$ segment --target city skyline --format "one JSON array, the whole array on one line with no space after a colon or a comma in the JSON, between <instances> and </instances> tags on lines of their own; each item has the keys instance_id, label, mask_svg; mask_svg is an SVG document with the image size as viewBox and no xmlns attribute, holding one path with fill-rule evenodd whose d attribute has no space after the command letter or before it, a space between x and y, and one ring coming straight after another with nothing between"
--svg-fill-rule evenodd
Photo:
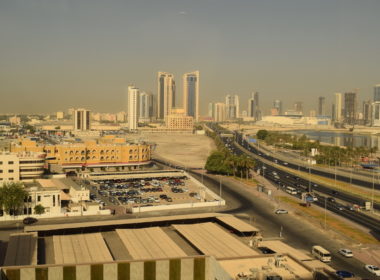
<instances>
[{"instance_id":1,"label":"city skyline","mask_svg":"<svg viewBox=\"0 0 380 280\"><path fill-rule=\"evenodd\" d=\"M194 5L185 1L146 1L142 3L122 3L115 1L108 2L83 0L75 1L0 1L0 37L4 43L0 47L0 94L3 98L0 111L6 113L46 113L71 107L75 98L77 107L86 107L93 111L121 111L126 105L125 89L129 83L137 84L146 91L157 94L155 74L163 68L178 76L197 68L202 74L200 115L207 115L207 103L219 101L227 94L238 94L245 105L253 90L262 93L260 104L266 114L275 98L284 100L283 108L287 108L297 101L304 101L306 112L315 107L305 101L310 99L315 100L320 96L326 96L326 104L332 103L334 92L347 92L359 88L359 101L373 98L373 86L380 83L377 68L380 62L377 49L380 39L373 35L380 29L377 12L380 8L380 1L365 1L361 3L343 0L306 2L294 0L282 1L258 1L234 3L224 0L219 1L209 0ZM105 22L98 20L104 16L113 19Z\"/></svg>"}]
</instances>

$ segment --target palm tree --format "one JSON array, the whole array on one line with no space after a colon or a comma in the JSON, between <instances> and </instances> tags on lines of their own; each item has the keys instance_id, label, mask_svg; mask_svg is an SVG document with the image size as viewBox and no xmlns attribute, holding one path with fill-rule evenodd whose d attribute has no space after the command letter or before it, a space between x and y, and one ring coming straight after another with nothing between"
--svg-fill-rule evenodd
<instances>
[{"instance_id":1,"label":"palm tree","mask_svg":"<svg viewBox=\"0 0 380 280\"><path fill-rule=\"evenodd\" d=\"M249 171L249 170L255 166L255 162L252 158L245 155L243 155L239 157L239 165L241 169L241 176L243 172L247 175L245 176L248 177Z\"/></svg>"}]
</instances>

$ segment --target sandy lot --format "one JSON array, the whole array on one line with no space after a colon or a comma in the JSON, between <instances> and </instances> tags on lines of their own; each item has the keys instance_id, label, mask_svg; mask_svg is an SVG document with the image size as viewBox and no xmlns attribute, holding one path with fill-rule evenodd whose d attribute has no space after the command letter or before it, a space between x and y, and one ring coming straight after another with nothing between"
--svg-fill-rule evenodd
<instances>
[{"instance_id":1,"label":"sandy lot","mask_svg":"<svg viewBox=\"0 0 380 280\"><path fill-rule=\"evenodd\" d=\"M157 146L153 154L170 161L187 167L198 168L203 168L211 151L215 149L215 146L212 139L204 135L182 134L146 134L138 134L135 138L157 143Z\"/></svg>"}]
</instances>

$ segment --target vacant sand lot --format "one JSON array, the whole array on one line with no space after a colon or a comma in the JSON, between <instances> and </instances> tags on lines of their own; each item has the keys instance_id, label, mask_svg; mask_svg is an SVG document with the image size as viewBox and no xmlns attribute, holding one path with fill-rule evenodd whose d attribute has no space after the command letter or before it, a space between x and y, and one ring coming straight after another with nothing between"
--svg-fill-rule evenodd
<instances>
[{"instance_id":1,"label":"vacant sand lot","mask_svg":"<svg viewBox=\"0 0 380 280\"><path fill-rule=\"evenodd\" d=\"M147 141L156 143L157 146L153 154L177 164L184 165L187 167L198 168L203 168L206 162L207 158L211 151L215 149L215 146L212 139L204 135L182 134L151 134L147 133L137 135L134 138L146 140Z\"/></svg>"}]
</instances>

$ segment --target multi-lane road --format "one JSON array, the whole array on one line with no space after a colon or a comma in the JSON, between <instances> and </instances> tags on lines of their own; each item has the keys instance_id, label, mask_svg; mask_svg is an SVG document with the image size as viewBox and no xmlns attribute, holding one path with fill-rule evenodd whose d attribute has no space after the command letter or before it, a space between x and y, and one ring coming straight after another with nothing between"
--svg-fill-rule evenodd
<instances>
[{"instance_id":1,"label":"multi-lane road","mask_svg":"<svg viewBox=\"0 0 380 280\"><path fill-rule=\"evenodd\" d=\"M237 154L247 154L255 159L257 163L256 168L264 176L285 191L288 186L297 189L297 194L293 194L300 198L301 194L313 192L318 200L313 203L361 225L369 229L375 235L380 235L380 221L363 213L355 211L352 207L353 204L364 205L364 200L355 196L343 192L339 192L328 186L317 183L297 176L287 171L282 170L279 166L285 166L292 169L298 169L298 166L288 162L277 159L271 155L265 154L260 151L255 147L247 142L241 134L235 133L234 138L228 137L222 137L222 140L232 153ZM215 124L212 124L208 127L218 134L230 134L233 133ZM302 167L301 171L306 171L312 174L318 174L308 168ZM380 209L380 204L374 204L375 208Z\"/></svg>"}]
</instances>

